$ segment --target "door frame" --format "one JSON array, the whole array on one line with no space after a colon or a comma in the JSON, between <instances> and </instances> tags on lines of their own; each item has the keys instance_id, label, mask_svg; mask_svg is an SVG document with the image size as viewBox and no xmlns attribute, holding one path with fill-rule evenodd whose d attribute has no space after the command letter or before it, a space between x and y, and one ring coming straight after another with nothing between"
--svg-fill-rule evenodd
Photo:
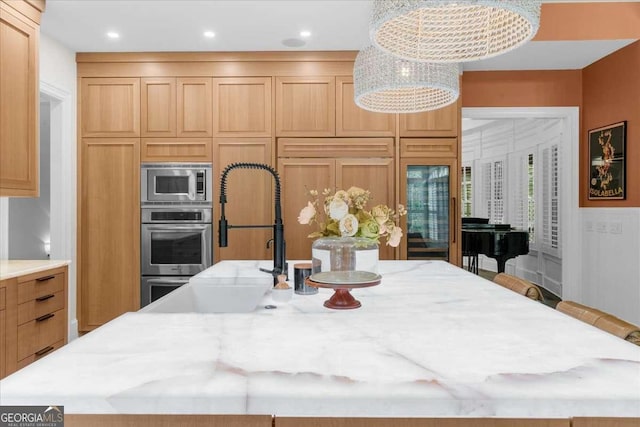
<instances>
[{"instance_id":1,"label":"door frame","mask_svg":"<svg viewBox=\"0 0 640 427\"><path fill-rule=\"evenodd\" d=\"M581 265L580 258L582 237L581 232L582 217L579 207L579 136L580 132L579 107L467 107L462 109L462 118L494 120L505 119L546 118L553 118L563 120L563 135L560 154L563 161L563 166L561 170L561 190L563 195L561 205L561 240L562 276L562 290L560 295L563 299L580 300L581 292Z\"/></svg>"},{"instance_id":2,"label":"door frame","mask_svg":"<svg viewBox=\"0 0 640 427\"><path fill-rule=\"evenodd\" d=\"M67 302L69 323L68 328L69 341L78 337L76 306L76 196L76 161L75 138L72 131L75 127L75 122L73 116L72 94L63 89L40 80L39 94L41 98L47 99L50 104L50 142L51 148L50 189L50 228L51 236L50 259L71 261L68 267L68 292L69 298Z\"/></svg>"}]
</instances>

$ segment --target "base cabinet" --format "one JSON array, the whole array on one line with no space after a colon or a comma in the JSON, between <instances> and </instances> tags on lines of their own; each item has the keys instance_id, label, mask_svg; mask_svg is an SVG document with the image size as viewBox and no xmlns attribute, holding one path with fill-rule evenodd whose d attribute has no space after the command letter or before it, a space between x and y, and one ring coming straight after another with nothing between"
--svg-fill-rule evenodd
<instances>
[{"instance_id":1,"label":"base cabinet","mask_svg":"<svg viewBox=\"0 0 640 427\"><path fill-rule=\"evenodd\" d=\"M68 339L68 311L67 307L68 293L68 268L65 266L17 277L0 282L0 371L0 378L8 375L51 353L66 344Z\"/></svg>"}]
</instances>

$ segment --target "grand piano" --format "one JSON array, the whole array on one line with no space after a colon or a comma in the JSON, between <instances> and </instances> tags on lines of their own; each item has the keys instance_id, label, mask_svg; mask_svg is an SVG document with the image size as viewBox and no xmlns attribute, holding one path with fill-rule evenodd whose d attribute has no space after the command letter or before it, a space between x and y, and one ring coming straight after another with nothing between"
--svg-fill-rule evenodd
<instances>
[{"instance_id":1,"label":"grand piano","mask_svg":"<svg viewBox=\"0 0 640 427\"><path fill-rule=\"evenodd\" d=\"M525 231L512 229L509 224L488 224L488 219L484 218L462 218L462 248L463 258L468 256L468 270L478 274L478 255L481 254L496 260L498 267L498 273L504 272L507 260L514 258L520 255L526 255L529 251L529 233Z\"/></svg>"}]
</instances>

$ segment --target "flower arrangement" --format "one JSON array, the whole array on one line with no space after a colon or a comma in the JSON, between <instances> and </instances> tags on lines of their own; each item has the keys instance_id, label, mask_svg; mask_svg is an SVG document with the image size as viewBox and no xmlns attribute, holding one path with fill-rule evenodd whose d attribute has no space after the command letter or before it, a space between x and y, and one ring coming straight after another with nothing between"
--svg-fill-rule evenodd
<instances>
[{"instance_id":1,"label":"flower arrangement","mask_svg":"<svg viewBox=\"0 0 640 427\"><path fill-rule=\"evenodd\" d=\"M402 229L398 225L399 218L407 213L403 205L399 205L397 212L385 205L374 206L370 211L364 210L371 196L370 191L356 187L352 187L347 190L339 190L334 193L329 189L325 189L322 193L324 199L321 207L319 194L317 190L310 190L309 194L312 199L301 211L298 218L299 224L308 224L317 223L320 229L308 235L309 238L333 236L352 237L361 237L369 239L378 243L381 237L387 237L386 244L394 247L398 246L403 235Z\"/></svg>"}]
</instances>

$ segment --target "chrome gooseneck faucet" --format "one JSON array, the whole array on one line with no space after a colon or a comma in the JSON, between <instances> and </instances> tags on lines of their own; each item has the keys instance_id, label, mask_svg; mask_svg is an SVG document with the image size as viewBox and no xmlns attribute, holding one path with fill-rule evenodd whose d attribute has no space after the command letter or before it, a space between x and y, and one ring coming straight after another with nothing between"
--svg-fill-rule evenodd
<instances>
[{"instance_id":1,"label":"chrome gooseneck faucet","mask_svg":"<svg viewBox=\"0 0 640 427\"><path fill-rule=\"evenodd\" d=\"M241 163L233 163L227 166L222 173L221 179L220 198L221 216L219 222L219 247L227 247L228 235L228 229L237 228L269 228L273 227L273 234L274 266L273 270L259 269L273 275L274 281L274 286L278 281L277 276L281 274L288 275L288 266L286 260L286 244L284 238L284 229L282 221L282 216L280 199L281 191L280 179L278 174L271 166L264 164L239 162ZM274 200L275 216L275 221L273 225L232 225L228 224L225 216L226 192L226 182L229 172L235 169L259 169L267 171L273 176L275 183L275 196Z\"/></svg>"}]
</instances>

